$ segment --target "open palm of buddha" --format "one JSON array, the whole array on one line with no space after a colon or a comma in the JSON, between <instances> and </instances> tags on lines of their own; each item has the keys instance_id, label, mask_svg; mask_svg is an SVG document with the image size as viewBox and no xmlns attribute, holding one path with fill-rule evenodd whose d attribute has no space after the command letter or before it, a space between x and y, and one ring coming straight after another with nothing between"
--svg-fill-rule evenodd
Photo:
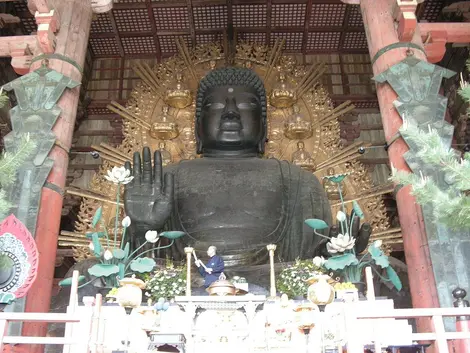
<instances>
[{"instance_id":1,"label":"open palm of buddha","mask_svg":"<svg viewBox=\"0 0 470 353\"><path fill-rule=\"evenodd\" d=\"M312 174L288 162L275 159L262 159L267 133L267 122L266 95L263 83L253 70L241 68L225 68L212 71L201 80L197 94L195 127L198 152L203 158L187 160L162 168L159 151L155 153L153 165L150 150L146 147L141 154L135 152L132 172L135 179L125 187L125 210L132 220L133 236L138 243L143 241L146 230L181 230L188 234L176 242L176 246L171 248L175 259L181 259L184 246L191 246L202 252L212 245L216 246L226 265L251 265L265 263L268 255L266 249L267 244L274 243L278 245L276 252L284 262L298 258L312 257L321 240L303 223L306 218L316 218L331 222L331 212L327 197L318 179ZM125 165L130 170L130 162Z\"/></svg>"}]
</instances>

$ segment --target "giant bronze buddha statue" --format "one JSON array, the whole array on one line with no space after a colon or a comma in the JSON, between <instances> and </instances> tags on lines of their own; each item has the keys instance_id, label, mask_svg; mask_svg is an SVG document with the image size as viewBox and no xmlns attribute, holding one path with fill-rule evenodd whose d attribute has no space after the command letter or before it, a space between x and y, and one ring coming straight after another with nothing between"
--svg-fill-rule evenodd
<instances>
[{"instance_id":1,"label":"giant bronze buddha statue","mask_svg":"<svg viewBox=\"0 0 470 353\"><path fill-rule=\"evenodd\" d=\"M325 244L303 221L308 218L322 219L331 225L331 213L328 199L320 182L312 173L290 163L271 158L263 159L267 133L267 105L265 89L262 80L250 69L230 67L211 71L200 81L196 102L196 123L195 127L197 151L201 158L186 160L163 167L160 153L156 151L152 162L150 148L144 148L143 152L134 154L132 172L135 178L125 188L125 212L132 220L134 240L142 242L146 231L167 229L184 231L188 235L177 241L177 246L172 248L174 259L180 258L184 247L189 245L202 252L214 244L225 260L226 265L252 265L266 263L267 255L266 244L276 243L279 257L284 261L312 257L320 244ZM131 169L131 164L127 163L126 168Z\"/></svg>"}]
</instances>

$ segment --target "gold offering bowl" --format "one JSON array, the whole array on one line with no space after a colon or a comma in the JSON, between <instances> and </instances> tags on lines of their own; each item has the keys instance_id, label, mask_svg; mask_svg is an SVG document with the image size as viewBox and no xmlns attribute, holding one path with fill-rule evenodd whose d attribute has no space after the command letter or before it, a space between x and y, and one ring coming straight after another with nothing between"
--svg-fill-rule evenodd
<instances>
[{"instance_id":1,"label":"gold offering bowl","mask_svg":"<svg viewBox=\"0 0 470 353\"><path fill-rule=\"evenodd\" d=\"M227 296L236 295L237 293L237 289L230 281L224 280L218 280L214 282L206 289L210 296L211 295Z\"/></svg>"}]
</instances>

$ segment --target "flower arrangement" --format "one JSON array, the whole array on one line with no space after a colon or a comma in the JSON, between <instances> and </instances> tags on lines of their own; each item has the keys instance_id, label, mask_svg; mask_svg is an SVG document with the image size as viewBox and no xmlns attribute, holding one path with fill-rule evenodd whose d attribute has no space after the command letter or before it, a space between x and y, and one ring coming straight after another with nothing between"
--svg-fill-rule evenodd
<instances>
[{"instance_id":1,"label":"flower arrangement","mask_svg":"<svg viewBox=\"0 0 470 353\"><path fill-rule=\"evenodd\" d=\"M326 272L323 268L311 260L296 260L295 263L289 265L282 270L277 280L277 287L280 292L286 294L290 297L302 296L302 297L306 295L309 285L307 281L310 278Z\"/></svg>"},{"instance_id":2,"label":"flower arrangement","mask_svg":"<svg viewBox=\"0 0 470 353\"><path fill-rule=\"evenodd\" d=\"M346 282L358 283L361 282L364 268L370 266L377 276L384 281L392 283L397 290L401 290L402 284L396 272L390 265L388 258L381 249L382 241L378 240L371 244L367 248L367 252L361 255L356 250L356 238L352 237L355 218L363 219L364 215L358 203L354 201L351 216L347 218L344 202L339 184L344 178L345 174L341 175L332 176L327 177L332 181L338 184L338 190L340 195L342 207L342 211L338 211L336 218L339 224L341 231L336 237L328 237L316 231L330 228L323 220L317 219L308 219L304 222L313 229L315 234L329 240L326 246L327 251L332 256L327 259L317 259L317 263L323 262L322 265L325 269L339 272ZM383 276L372 265L374 263L386 271L387 276Z\"/></svg>"},{"instance_id":3,"label":"flower arrangement","mask_svg":"<svg viewBox=\"0 0 470 353\"><path fill-rule=\"evenodd\" d=\"M88 273L95 278L88 282L81 285L82 287L92 282L98 278L102 278L108 288L118 287L118 280L130 275L137 273L141 274L151 272L156 264L154 259L141 256L147 253L160 249L171 247L176 239L184 235L184 232L176 231L168 231L158 234L158 232L153 230L147 231L145 235L145 242L132 252L130 252L130 243L126 239L126 232L131 223L131 219L127 216L121 221L122 231L122 237L119 245L117 237L119 230L119 207L116 207L116 211L115 224L113 234L113 241L111 242L106 226L102 218L102 206L96 210L91 223L95 230L85 234L91 240L89 247L93 254L101 261L88 269ZM133 176L130 176L130 171L122 167L113 167L105 178L117 185L116 198L116 204L119 205L120 191L120 184L124 185L132 181ZM148 244L154 244L158 242L161 237L165 237L171 240L170 244L165 246L158 246L145 251L139 251ZM71 284L71 278L66 278L58 284L64 286ZM100 221L103 231L97 231L96 228ZM80 276L80 281L84 280L85 276Z\"/></svg>"},{"instance_id":4,"label":"flower arrangement","mask_svg":"<svg viewBox=\"0 0 470 353\"><path fill-rule=\"evenodd\" d=\"M155 301L161 301L161 298L168 300L172 299L176 296L185 294L186 288L186 266L181 266L175 267L171 262L163 268L158 269L154 272L152 277L146 282L146 290L145 295Z\"/></svg>"}]
</instances>

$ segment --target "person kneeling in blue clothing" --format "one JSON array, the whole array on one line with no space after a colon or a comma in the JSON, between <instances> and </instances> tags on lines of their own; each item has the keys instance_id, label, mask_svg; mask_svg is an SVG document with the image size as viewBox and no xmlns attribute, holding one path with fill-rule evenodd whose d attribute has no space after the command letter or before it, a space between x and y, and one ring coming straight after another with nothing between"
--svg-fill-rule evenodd
<instances>
[{"instance_id":1,"label":"person kneeling in blue clothing","mask_svg":"<svg viewBox=\"0 0 470 353\"><path fill-rule=\"evenodd\" d=\"M222 258L216 254L217 248L214 246L210 246L207 251L208 257L209 255L209 260L205 266L201 260L196 260L195 263L198 268L199 272L204 278L204 287L207 288L214 282L218 280L224 270L224 262Z\"/></svg>"}]
</instances>

